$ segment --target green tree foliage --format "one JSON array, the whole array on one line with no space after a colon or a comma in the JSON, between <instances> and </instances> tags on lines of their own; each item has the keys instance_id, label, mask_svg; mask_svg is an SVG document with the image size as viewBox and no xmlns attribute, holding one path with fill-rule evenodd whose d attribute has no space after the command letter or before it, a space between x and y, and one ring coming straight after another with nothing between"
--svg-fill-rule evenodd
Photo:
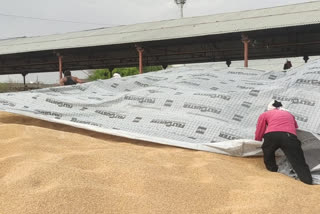
<instances>
[{"instance_id":1,"label":"green tree foliage","mask_svg":"<svg viewBox=\"0 0 320 214\"><path fill-rule=\"evenodd\" d=\"M94 81L92 80L102 79L106 79L110 78L110 74L108 73L110 73L108 69L97 69L99 70L95 70L89 77L89 81L90 80Z\"/></svg>"},{"instance_id":2,"label":"green tree foliage","mask_svg":"<svg viewBox=\"0 0 320 214\"><path fill-rule=\"evenodd\" d=\"M95 71L94 72L93 74L89 76L90 81L91 80L104 79L108 79L112 77L114 73L119 73L122 77L134 75L139 74L139 68L137 67L129 67L127 68L117 68L113 69L112 73L108 70L110 69L99 69ZM144 73L161 70L163 69L162 66L145 66L143 70L143 74Z\"/></svg>"}]
</instances>

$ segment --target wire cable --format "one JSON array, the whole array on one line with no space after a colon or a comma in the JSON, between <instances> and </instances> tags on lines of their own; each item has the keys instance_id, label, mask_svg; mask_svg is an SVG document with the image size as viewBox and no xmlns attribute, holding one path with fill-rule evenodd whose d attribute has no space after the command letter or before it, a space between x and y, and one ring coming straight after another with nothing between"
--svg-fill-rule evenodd
<instances>
[{"instance_id":1,"label":"wire cable","mask_svg":"<svg viewBox=\"0 0 320 214\"><path fill-rule=\"evenodd\" d=\"M59 22L71 23L80 24L88 24L92 25L109 26L113 26L109 24L97 23L86 22L72 21L67 20L53 19L44 18L34 17L26 16L16 15L10 14L0 13L0 16L12 17L19 18L30 19L46 21Z\"/></svg>"}]
</instances>

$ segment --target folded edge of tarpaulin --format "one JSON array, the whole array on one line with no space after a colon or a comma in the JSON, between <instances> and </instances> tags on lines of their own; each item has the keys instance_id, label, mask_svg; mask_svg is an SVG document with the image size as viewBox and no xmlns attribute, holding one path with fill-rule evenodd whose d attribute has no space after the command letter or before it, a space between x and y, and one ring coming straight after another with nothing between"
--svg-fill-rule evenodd
<instances>
[{"instance_id":1,"label":"folded edge of tarpaulin","mask_svg":"<svg viewBox=\"0 0 320 214\"><path fill-rule=\"evenodd\" d=\"M309 166L310 170L313 172L318 171L320 168L320 146L319 148L320 142L320 136L316 133L314 133L303 130L298 129L297 132L298 139L301 141L301 145L306 161Z\"/></svg>"},{"instance_id":2,"label":"folded edge of tarpaulin","mask_svg":"<svg viewBox=\"0 0 320 214\"><path fill-rule=\"evenodd\" d=\"M248 139L237 139L239 140L234 140L218 142L207 144L202 144L209 148L213 148L221 152L218 153L227 154L233 156L247 157L252 156L262 156L262 152L261 148L262 142Z\"/></svg>"},{"instance_id":3,"label":"folded edge of tarpaulin","mask_svg":"<svg viewBox=\"0 0 320 214\"><path fill-rule=\"evenodd\" d=\"M222 154L233 156L245 157L252 156L262 156L261 146L261 142L252 140L245 139L241 140L234 140L204 144L197 144L179 141L167 138L156 137L152 137L147 135L131 132L121 130L101 128L99 127L94 127L90 125L74 123L73 122L46 117L42 115L36 115L30 112L26 111L21 111L13 109L4 109L0 107L0 110L12 113L31 117L51 122L62 124L93 131L112 135L116 136L123 137L130 139L146 141L160 144L179 147L196 150L207 151Z\"/></svg>"}]
</instances>

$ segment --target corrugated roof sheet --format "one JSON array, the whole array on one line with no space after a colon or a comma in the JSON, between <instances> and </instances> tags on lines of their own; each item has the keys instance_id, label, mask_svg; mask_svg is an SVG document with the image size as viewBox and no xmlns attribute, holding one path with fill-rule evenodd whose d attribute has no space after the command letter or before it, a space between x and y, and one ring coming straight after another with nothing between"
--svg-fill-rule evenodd
<instances>
[{"instance_id":1,"label":"corrugated roof sheet","mask_svg":"<svg viewBox=\"0 0 320 214\"><path fill-rule=\"evenodd\" d=\"M269 8L229 13L179 19L145 23L89 30L78 32L35 37L0 40L0 55L7 54L29 52L49 50L86 47L95 46L145 42L150 41L173 39L229 33L238 32L296 26L315 24L320 24L320 1L314 1L305 3Z\"/></svg>"}]
</instances>

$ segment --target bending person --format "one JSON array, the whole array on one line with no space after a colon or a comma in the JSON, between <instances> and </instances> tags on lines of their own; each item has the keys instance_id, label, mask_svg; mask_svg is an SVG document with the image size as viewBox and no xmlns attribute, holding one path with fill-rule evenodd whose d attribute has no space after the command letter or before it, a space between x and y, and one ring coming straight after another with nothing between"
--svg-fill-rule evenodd
<instances>
[{"instance_id":1,"label":"bending person","mask_svg":"<svg viewBox=\"0 0 320 214\"><path fill-rule=\"evenodd\" d=\"M301 143L298 139L296 135L296 130L298 127L297 123L293 115L284 109L283 110L281 102L277 102L276 100L268 105L268 110L260 115L257 124L255 135L255 140L262 141L262 137L264 140L262 146L264 157L264 161L265 165L268 170L273 172L277 172L278 168L276 164L275 155L275 151L280 148L284 153L301 181L307 184L312 184L312 178L309 167L306 163L303 152L301 147Z\"/></svg>"},{"instance_id":2,"label":"bending person","mask_svg":"<svg viewBox=\"0 0 320 214\"><path fill-rule=\"evenodd\" d=\"M83 81L76 77L72 76L70 71L68 70L67 69L64 73L64 77L60 79L60 83L61 87L63 85L73 85L79 83L83 83Z\"/></svg>"}]
</instances>

